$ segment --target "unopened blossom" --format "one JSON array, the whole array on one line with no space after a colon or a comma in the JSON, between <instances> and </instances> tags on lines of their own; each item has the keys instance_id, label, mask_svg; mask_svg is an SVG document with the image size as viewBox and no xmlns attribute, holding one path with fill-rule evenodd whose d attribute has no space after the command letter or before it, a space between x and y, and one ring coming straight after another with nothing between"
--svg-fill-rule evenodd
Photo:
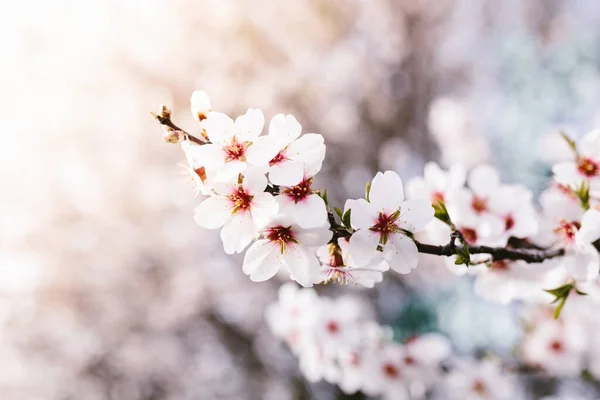
<instances>
[{"instance_id":1,"label":"unopened blossom","mask_svg":"<svg viewBox=\"0 0 600 400\"><path fill-rule=\"evenodd\" d=\"M441 399L458 400L512 400L523 399L520 392L515 376L507 372L494 360L484 360L480 361L470 360L458 360L452 368L450 372L446 377Z\"/></svg>"},{"instance_id":2,"label":"unopened blossom","mask_svg":"<svg viewBox=\"0 0 600 400\"><path fill-rule=\"evenodd\" d=\"M249 275L251 280L257 282L268 280L276 274L280 269L285 268L290 272L292 278L303 286L309 286L319 281L320 271L319 261L311 248L326 244L331 239L332 233L327 227L304 229L294 223L292 219L286 216L279 216L272 220L259 232L263 238L257 241L248 249L243 262L243 270L245 274Z\"/></svg>"},{"instance_id":3,"label":"unopened blossom","mask_svg":"<svg viewBox=\"0 0 600 400\"><path fill-rule=\"evenodd\" d=\"M307 177L313 177L321 168L326 149L322 135L313 133L308 133L301 136L302 127L292 115L277 114L271 121L268 135L257 138L254 142L253 149L248 156L248 161L255 165L268 165L268 172L269 180L272 184L291 187L299 184Z\"/></svg>"},{"instance_id":4,"label":"unopened blossom","mask_svg":"<svg viewBox=\"0 0 600 400\"><path fill-rule=\"evenodd\" d=\"M349 252L349 240L340 237L337 244L332 244L319 248L317 252L322 264L321 271L321 282L325 283L334 282L344 285L353 284L358 284L370 288L374 287L375 283L383 281L383 273L389 269L389 266L385 260L378 258L371 260L368 264L363 267L359 267L353 260Z\"/></svg>"},{"instance_id":5,"label":"unopened blossom","mask_svg":"<svg viewBox=\"0 0 600 400\"><path fill-rule=\"evenodd\" d=\"M263 130L264 118L262 111L255 109L249 109L244 115L240 116L234 121L225 114L217 112L209 112L206 119L202 121L202 126L205 131L210 143L192 148L193 152L193 157L203 164L205 168L215 171L215 181L232 181L247 168L247 158L252 151L248 150Z\"/></svg>"},{"instance_id":6,"label":"unopened blossom","mask_svg":"<svg viewBox=\"0 0 600 400\"><path fill-rule=\"evenodd\" d=\"M413 177L408 183L407 188L407 197L413 199L417 198L424 199L429 199L434 206L440 201L447 202L449 195L453 194L456 190L464 186L466 179L466 172L463 166L459 164L455 164L447 171L442 170L436 162L428 162L424 168L424 176Z\"/></svg>"},{"instance_id":7,"label":"unopened blossom","mask_svg":"<svg viewBox=\"0 0 600 400\"><path fill-rule=\"evenodd\" d=\"M206 92L197 90L192 93L191 100L191 110L192 114L197 121L201 122L207 118L208 114L211 110L211 105L209 97Z\"/></svg>"},{"instance_id":8,"label":"unopened blossom","mask_svg":"<svg viewBox=\"0 0 600 400\"><path fill-rule=\"evenodd\" d=\"M588 182L590 186L590 193L594 196L600 195L600 130L594 130L583 137L577 144L578 157L573 161L557 163L553 167L554 179L559 183L568 186L579 186L584 182Z\"/></svg>"},{"instance_id":9,"label":"unopened blossom","mask_svg":"<svg viewBox=\"0 0 600 400\"><path fill-rule=\"evenodd\" d=\"M281 213L290 216L294 222L303 228L313 228L320 227L327 224L327 209L324 201L312 188L313 176L303 178L297 185L291 186L285 186L280 188L280 194L277 199Z\"/></svg>"},{"instance_id":10,"label":"unopened blossom","mask_svg":"<svg viewBox=\"0 0 600 400\"><path fill-rule=\"evenodd\" d=\"M549 374L563 377L579 375L584 367L584 358L587 341L581 325L574 323L566 323L548 318L539 321L527 335L521 346L521 357L529 365L540 368Z\"/></svg>"},{"instance_id":11,"label":"unopened blossom","mask_svg":"<svg viewBox=\"0 0 600 400\"><path fill-rule=\"evenodd\" d=\"M245 175L240 183L215 183L213 189L214 193L195 208L195 221L201 226L208 229L217 229L222 227L221 236L225 252L229 254L242 252L253 239L258 236L259 229L266 225L269 220L277 213L278 207L272 195L263 191L268 183L263 175L250 173Z\"/></svg>"},{"instance_id":12,"label":"unopened blossom","mask_svg":"<svg viewBox=\"0 0 600 400\"><path fill-rule=\"evenodd\" d=\"M408 273L418 265L418 250L415 243L405 232L413 233L423 229L433 219L434 211L429 200L423 199L404 200L404 193L401 179L395 172L387 171L376 175L372 182L368 201L364 199L349 201L346 207L351 209L351 223L355 231L350 240L349 252L358 266L365 266L375 258L382 257L396 271L403 274Z\"/></svg>"}]
</instances>

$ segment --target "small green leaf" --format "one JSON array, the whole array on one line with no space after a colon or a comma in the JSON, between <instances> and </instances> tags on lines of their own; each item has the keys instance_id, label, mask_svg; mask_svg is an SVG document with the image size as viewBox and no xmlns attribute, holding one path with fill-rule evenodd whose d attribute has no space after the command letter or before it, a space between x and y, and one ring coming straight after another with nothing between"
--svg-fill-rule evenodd
<instances>
[{"instance_id":1,"label":"small green leaf","mask_svg":"<svg viewBox=\"0 0 600 400\"><path fill-rule=\"evenodd\" d=\"M436 204L432 204L432 205L434 209L434 217L449 225L453 224L452 223L449 214L444 202L440 199Z\"/></svg>"},{"instance_id":2,"label":"small green leaf","mask_svg":"<svg viewBox=\"0 0 600 400\"><path fill-rule=\"evenodd\" d=\"M346 228L351 228L351 209L349 209L343 214L342 218L342 222Z\"/></svg>"},{"instance_id":3,"label":"small green leaf","mask_svg":"<svg viewBox=\"0 0 600 400\"><path fill-rule=\"evenodd\" d=\"M334 207L334 210L337 215L341 221L343 218L343 212L340 208L336 207Z\"/></svg>"},{"instance_id":4,"label":"small green leaf","mask_svg":"<svg viewBox=\"0 0 600 400\"><path fill-rule=\"evenodd\" d=\"M560 301L554 312L554 319L558 319L566 301L568 294L567 295L561 298L560 297Z\"/></svg>"},{"instance_id":5,"label":"small green leaf","mask_svg":"<svg viewBox=\"0 0 600 400\"><path fill-rule=\"evenodd\" d=\"M369 202L370 202L370 195L371 185L371 181L368 181L366 185L365 195L365 199Z\"/></svg>"},{"instance_id":6,"label":"small green leaf","mask_svg":"<svg viewBox=\"0 0 600 400\"><path fill-rule=\"evenodd\" d=\"M563 131L561 131L560 134L572 151L575 153L577 159L579 156L577 151L576 142L572 139Z\"/></svg>"}]
</instances>

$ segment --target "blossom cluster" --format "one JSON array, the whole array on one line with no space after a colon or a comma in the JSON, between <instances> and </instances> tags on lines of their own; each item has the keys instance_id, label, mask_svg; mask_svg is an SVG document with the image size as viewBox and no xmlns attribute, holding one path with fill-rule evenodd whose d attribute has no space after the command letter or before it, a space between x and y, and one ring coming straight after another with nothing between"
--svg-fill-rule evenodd
<instances>
[{"instance_id":1,"label":"blossom cluster","mask_svg":"<svg viewBox=\"0 0 600 400\"><path fill-rule=\"evenodd\" d=\"M292 115L277 114L270 120L267 134L262 134L265 122L263 112L252 108L234 120L223 113L212 111L207 93L196 91L191 98L192 113L199 123L201 136L205 142L192 143L182 131L170 127L164 132L167 142L181 142L197 193L207 196L195 210L195 220L200 226L210 229L219 229L225 252L229 254L245 252L243 271L255 282L268 280L281 271L287 271L292 279L306 287L325 281L352 282L370 286L382 280L382 273L390 268L401 273L408 273L418 265L418 249L411 236L425 227L434 218L434 210L427 199L405 200L402 181L395 172L378 173L372 181L367 199L348 200L344 211L339 210L339 223L331 224L335 217L327 201L326 192L313 189L313 182L323 163L326 149L322 135L314 133L302 133L302 127Z\"/></svg>"},{"instance_id":2,"label":"blossom cluster","mask_svg":"<svg viewBox=\"0 0 600 400\"><path fill-rule=\"evenodd\" d=\"M391 329L366 318L368 311L357 299L348 295L334 299L318 296L314 289L308 288L301 289L290 282L280 288L278 301L268 307L266 315L268 324L274 335L285 341L292 351L298 358L301 372L311 382L322 380L338 385L347 395L359 391L370 396L379 396L384 399L399 399L422 398L428 393L439 393L436 398L451 399L519 399L519 388L515 376L494 359L474 360L453 356L450 341L440 333L428 333L408 338L404 343L394 342Z\"/></svg>"}]
</instances>

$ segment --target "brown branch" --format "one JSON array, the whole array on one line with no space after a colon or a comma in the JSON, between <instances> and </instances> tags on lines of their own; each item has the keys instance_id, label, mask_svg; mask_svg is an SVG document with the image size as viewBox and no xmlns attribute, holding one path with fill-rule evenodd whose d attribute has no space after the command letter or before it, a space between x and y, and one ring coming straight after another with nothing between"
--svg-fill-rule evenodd
<instances>
[{"instance_id":1,"label":"brown branch","mask_svg":"<svg viewBox=\"0 0 600 400\"><path fill-rule=\"evenodd\" d=\"M171 112L166 106L162 106L161 114L157 114L151 111L151 113L154 117L162 126L167 127L171 129L183 132L189 140L199 145L203 145L208 143L208 141L203 139L198 138L192 135L183 129L174 124L171 119Z\"/></svg>"},{"instance_id":2,"label":"brown branch","mask_svg":"<svg viewBox=\"0 0 600 400\"><path fill-rule=\"evenodd\" d=\"M506 260L521 260L530 263L540 263L546 260L566 255L564 249L549 250L527 249L514 249L502 247L478 246L471 246L467 246L470 254L489 254L493 261ZM444 245L435 245L425 244L415 240L415 243L420 253L442 256L451 256L457 254L457 247L450 244Z\"/></svg>"}]
</instances>

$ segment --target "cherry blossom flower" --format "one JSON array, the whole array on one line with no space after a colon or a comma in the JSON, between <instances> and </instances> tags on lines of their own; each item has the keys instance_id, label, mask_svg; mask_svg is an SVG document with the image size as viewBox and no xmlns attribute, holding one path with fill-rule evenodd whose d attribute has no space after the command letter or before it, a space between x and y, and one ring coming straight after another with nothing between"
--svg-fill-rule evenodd
<instances>
[{"instance_id":1,"label":"cherry blossom flower","mask_svg":"<svg viewBox=\"0 0 600 400\"><path fill-rule=\"evenodd\" d=\"M435 333L429 333L418 336L409 338L405 344L404 369L412 384L416 382L421 384L425 387L429 387L438 381L441 376L440 363L447 359L451 353L451 345L449 340L445 336Z\"/></svg>"},{"instance_id":2,"label":"cherry blossom flower","mask_svg":"<svg viewBox=\"0 0 600 400\"><path fill-rule=\"evenodd\" d=\"M301 136L302 127L292 115L277 114L271 121L268 135L256 138L252 150L248 155L248 161L255 165L268 165L269 180L272 184L290 187L298 185L308 177L313 177L321 168L326 149L322 135L313 133L308 133Z\"/></svg>"},{"instance_id":3,"label":"cherry blossom flower","mask_svg":"<svg viewBox=\"0 0 600 400\"><path fill-rule=\"evenodd\" d=\"M225 252L229 254L242 252L246 247L258 234L258 230L264 226L277 213L278 207L272 195L263 191L267 185L267 179L261 174L247 173L240 183L230 183L216 182L213 187L214 193L195 208L195 220L199 225L208 229L217 229L222 227L221 234Z\"/></svg>"},{"instance_id":4,"label":"cherry blossom flower","mask_svg":"<svg viewBox=\"0 0 600 400\"><path fill-rule=\"evenodd\" d=\"M306 177L296 185L288 187L286 186L280 188L280 194L277 199L281 213L290 216L294 222L303 228L314 228L324 226L327 222L327 209L324 201L311 187L313 181L313 177Z\"/></svg>"},{"instance_id":5,"label":"cherry blossom flower","mask_svg":"<svg viewBox=\"0 0 600 400\"><path fill-rule=\"evenodd\" d=\"M472 360L459 360L453 367L453 368L446 378L443 394L443 399L462 400L511 400L522 399L514 376L502 370L501 366L495 360L483 360L479 362Z\"/></svg>"},{"instance_id":6,"label":"cherry blossom flower","mask_svg":"<svg viewBox=\"0 0 600 400\"><path fill-rule=\"evenodd\" d=\"M584 366L584 354L586 347L586 341L581 325L573 323L567 324L549 318L537 322L533 327L533 330L528 333L521 346L522 358L525 362L533 366L540 367L548 373L557 376L576 376L580 374Z\"/></svg>"},{"instance_id":7,"label":"cherry blossom flower","mask_svg":"<svg viewBox=\"0 0 600 400\"><path fill-rule=\"evenodd\" d=\"M567 186L572 185L579 186L585 181L589 182L590 186L590 193L595 196L600 195L600 130L594 130L583 137L577 144L578 156L576 160L567 162L558 163L553 166L554 179L559 183Z\"/></svg>"},{"instance_id":8,"label":"cherry blossom flower","mask_svg":"<svg viewBox=\"0 0 600 400\"><path fill-rule=\"evenodd\" d=\"M381 259L373 259L365 267L359 267L353 260L349 252L349 240L340 238L337 245L333 244L319 248L317 254L322 263L321 272L321 282L325 283L332 282L336 282L343 285L352 284L359 284L366 287L371 288L377 283L383 280L383 273L389 269L389 266L385 260Z\"/></svg>"},{"instance_id":9,"label":"cherry blossom flower","mask_svg":"<svg viewBox=\"0 0 600 400\"><path fill-rule=\"evenodd\" d=\"M556 233L562 237L562 243L566 248L566 254L561 261L568 272L574 279L584 281L595 279L599 275L600 265L600 256L592 243L600 238L600 211L595 209L590 209L584 213L580 223L573 221L563 221L560 226L556 228Z\"/></svg>"},{"instance_id":10,"label":"cherry blossom flower","mask_svg":"<svg viewBox=\"0 0 600 400\"><path fill-rule=\"evenodd\" d=\"M284 216L278 216L269 222L260 232L263 239L256 241L248 250L243 261L243 270L245 274L250 275L251 280L257 282L268 280L272 277L282 268L286 268L290 273L292 278L303 286L309 286L319 281L320 273L320 267L317 257L309 247L315 247L323 245L331 239L332 233L327 227L304 229L294 223L291 218Z\"/></svg>"},{"instance_id":11,"label":"cherry blossom flower","mask_svg":"<svg viewBox=\"0 0 600 400\"><path fill-rule=\"evenodd\" d=\"M253 109L249 109L244 115L240 116L234 121L225 114L217 112L209 112L206 118L202 122L202 126L205 131L210 143L200 146L196 146L190 149L195 159L200 160L206 169L215 171L215 181L230 181L235 180L239 173L243 172L247 166L247 159L252 151L248 150L263 130L264 118L262 111Z\"/></svg>"},{"instance_id":12,"label":"cherry blossom flower","mask_svg":"<svg viewBox=\"0 0 600 400\"><path fill-rule=\"evenodd\" d=\"M376 351L371 351L365 354L365 363L363 370L365 375L362 390L370 396L383 396L387 398L396 398L400 399L407 398L408 390L408 384L404 360L406 356L406 350L403 345L396 343L387 343Z\"/></svg>"},{"instance_id":13,"label":"cherry blossom flower","mask_svg":"<svg viewBox=\"0 0 600 400\"><path fill-rule=\"evenodd\" d=\"M405 274L416 268L418 261L418 250L413 240L407 236L406 232L414 233L424 228L433 218L434 210L428 200L417 199L405 201L401 178L394 172L388 171L376 175L372 182L368 201L364 199L355 200L347 203L346 207L351 209L351 224L356 231L351 237L349 251L354 261L360 266L366 266L373 258L382 257L397 272Z\"/></svg>"},{"instance_id":14,"label":"cherry blossom flower","mask_svg":"<svg viewBox=\"0 0 600 400\"><path fill-rule=\"evenodd\" d=\"M440 200L447 203L449 194L453 194L458 189L464 186L466 179L466 172L463 166L459 164L455 164L447 171L442 170L435 162L428 162L424 168L424 176L412 178L408 183L407 188L407 194L410 199L425 198L430 200L433 205L437 204Z\"/></svg>"}]
</instances>

